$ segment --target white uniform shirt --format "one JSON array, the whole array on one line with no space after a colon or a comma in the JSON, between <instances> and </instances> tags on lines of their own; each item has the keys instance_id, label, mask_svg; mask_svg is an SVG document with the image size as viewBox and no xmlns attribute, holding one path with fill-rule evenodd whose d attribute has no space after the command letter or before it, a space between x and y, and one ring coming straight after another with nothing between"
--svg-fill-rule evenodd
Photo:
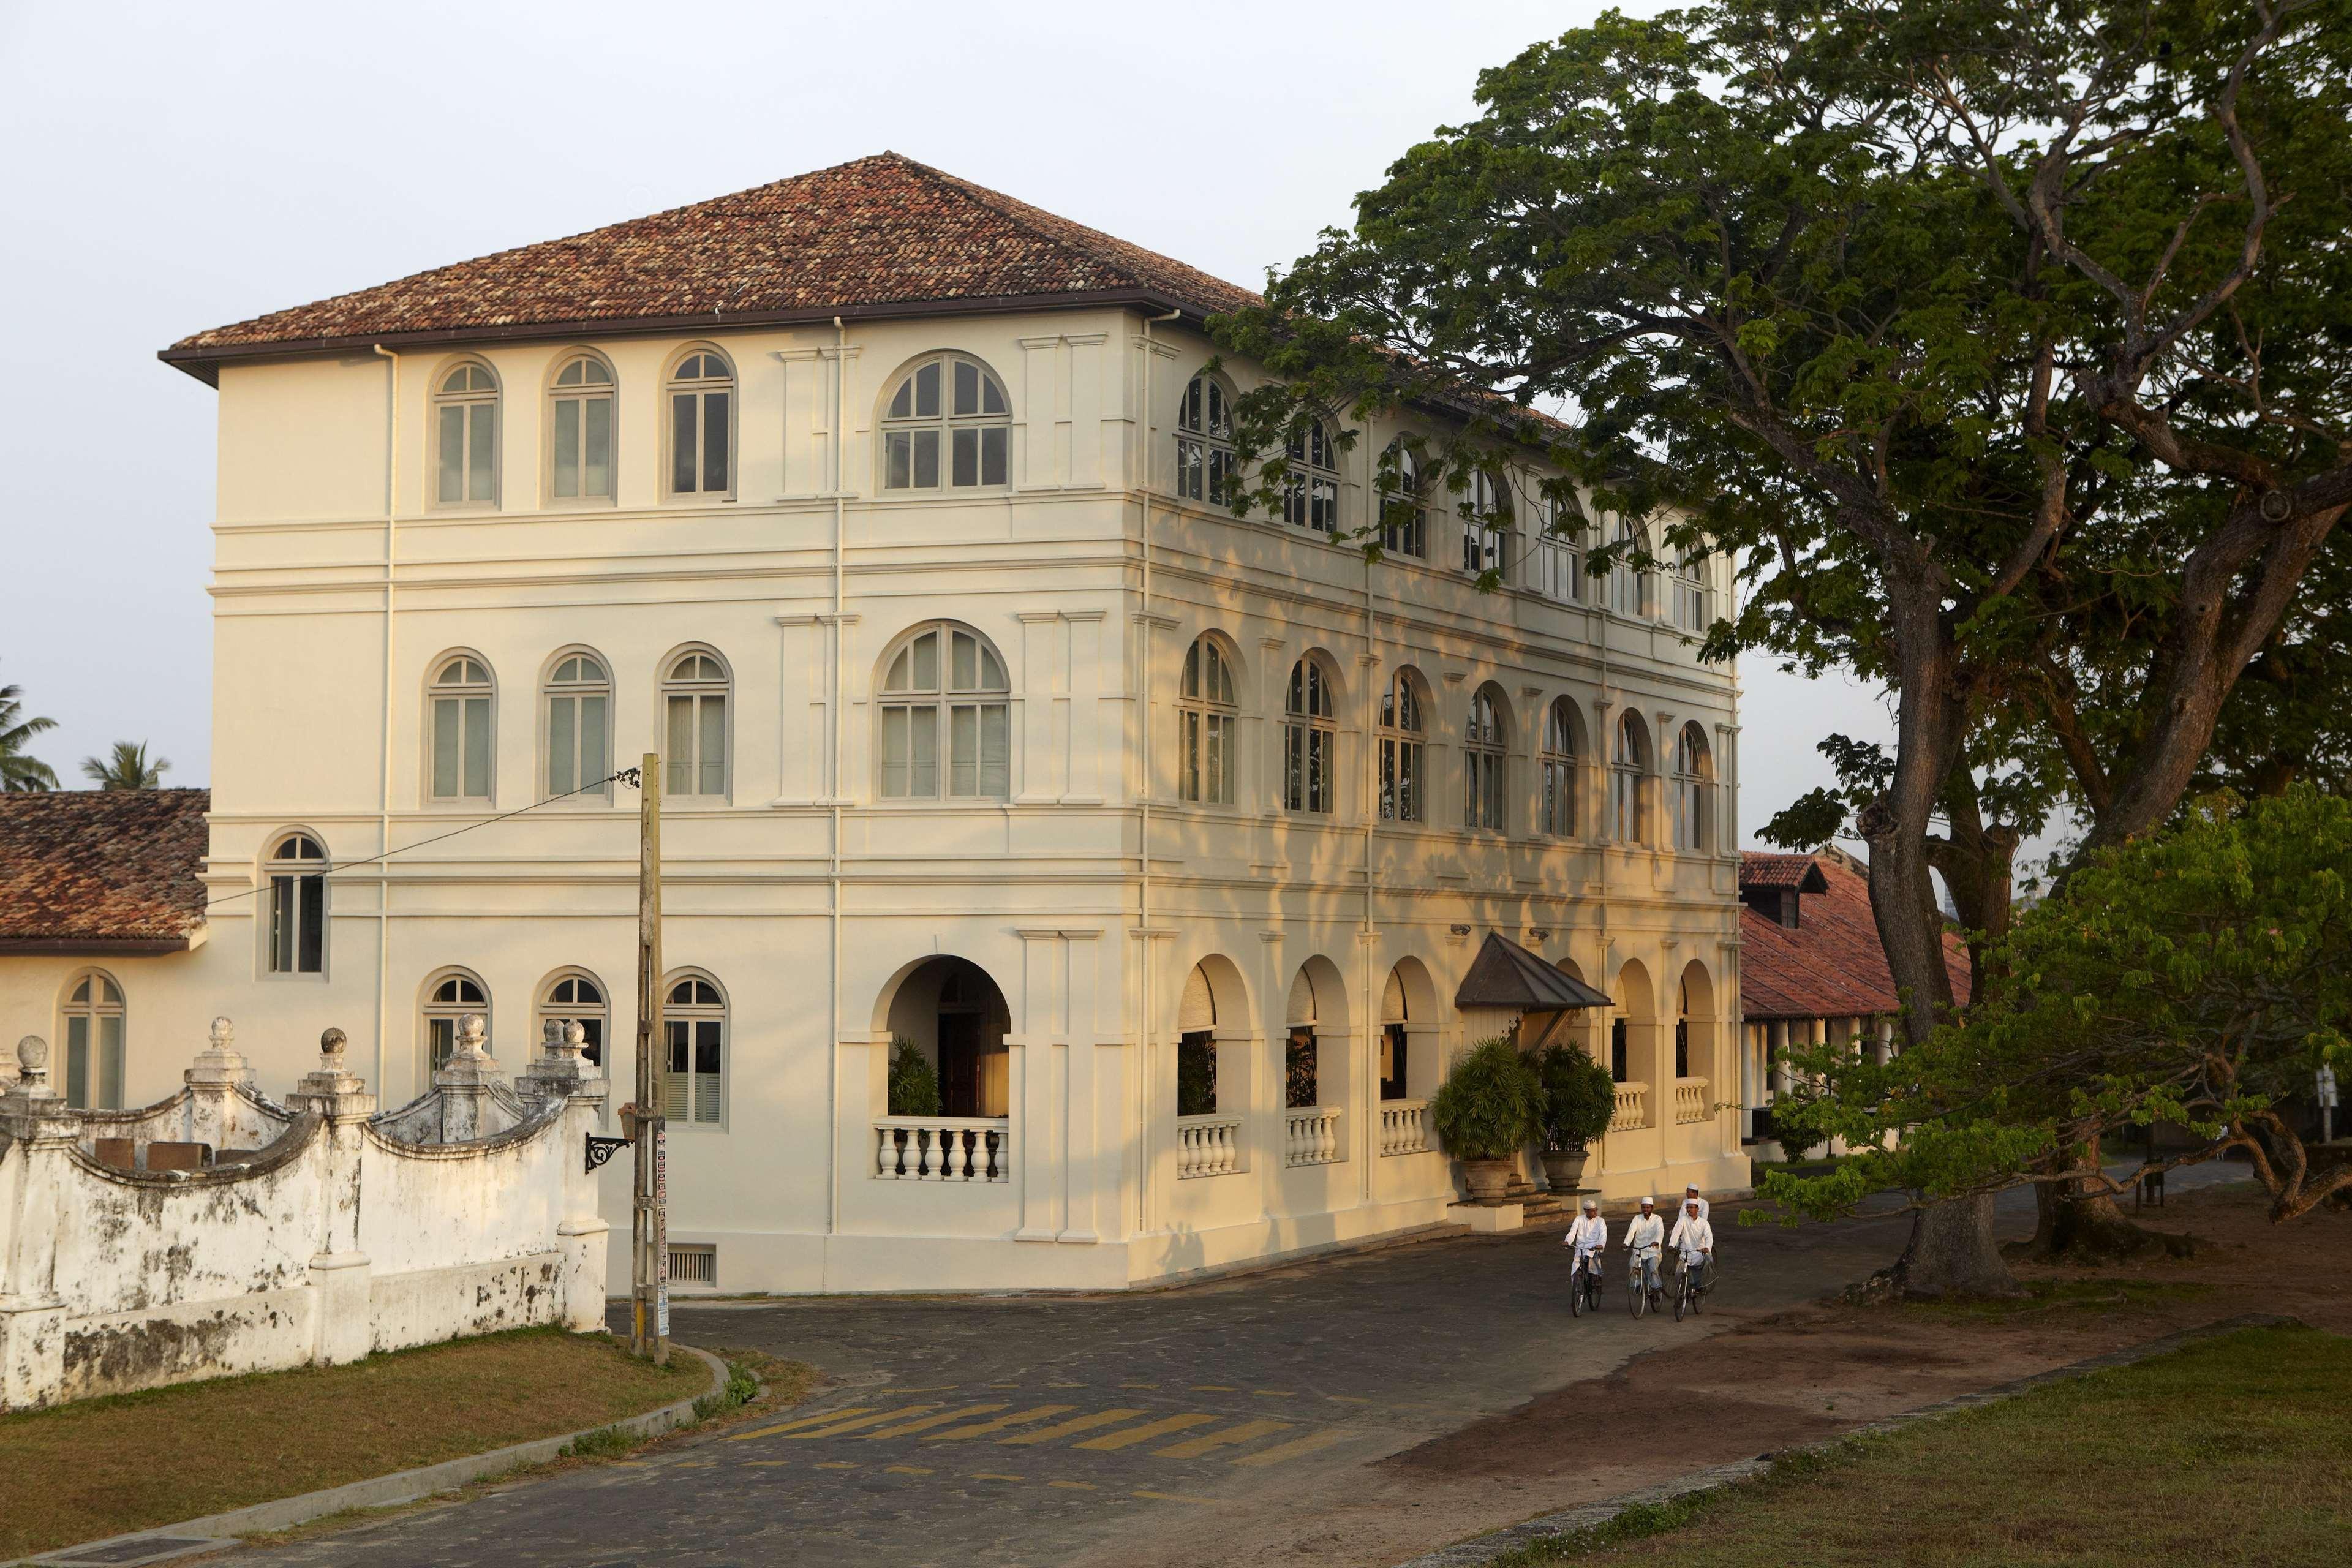
<instances>
[{"instance_id":1,"label":"white uniform shirt","mask_svg":"<svg viewBox=\"0 0 2352 1568\"><path fill-rule=\"evenodd\" d=\"M1711 1226L1703 1214L1696 1218L1686 1213L1678 1218L1669 1240L1669 1245L1685 1254L1711 1251L1714 1240Z\"/></svg>"},{"instance_id":2,"label":"white uniform shirt","mask_svg":"<svg viewBox=\"0 0 2352 1568\"><path fill-rule=\"evenodd\" d=\"M1685 1195L1685 1204L1695 1202L1698 1205L1698 1217L1704 1222L1711 1219L1711 1206L1707 1200L1695 1194ZM1679 1217L1685 1217L1682 1206L1678 1205L1676 1212Z\"/></svg>"},{"instance_id":3,"label":"white uniform shirt","mask_svg":"<svg viewBox=\"0 0 2352 1568\"><path fill-rule=\"evenodd\" d=\"M1597 1215L1576 1219L1568 1229L1565 1240L1567 1246L1580 1253L1588 1251L1597 1254L1605 1248L1607 1237L1605 1222Z\"/></svg>"},{"instance_id":4,"label":"white uniform shirt","mask_svg":"<svg viewBox=\"0 0 2352 1568\"><path fill-rule=\"evenodd\" d=\"M1663 1218L1654 1213L1636 1215L1627 1222L1622 1242L1630 1252L1645 1247L1654 1249L1661 1246L1664 1233Z\"/></svg>"}]
</instances>

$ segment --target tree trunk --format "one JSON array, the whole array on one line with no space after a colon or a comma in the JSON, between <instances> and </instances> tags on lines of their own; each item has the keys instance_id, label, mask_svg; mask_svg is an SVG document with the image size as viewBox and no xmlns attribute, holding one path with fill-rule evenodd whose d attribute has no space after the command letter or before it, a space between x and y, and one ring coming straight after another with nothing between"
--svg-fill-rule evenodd
<instances>
[{"instance_id":1,"label":"tree trunk","mask_svg":"<svg viewBox=\"0 0 2352 1568\"><path fill-rule=\"evenodd\" d=\"M1918 1212L1903 1254L1892 1267L1874 1277L1866 1289L1873 1296L1933 1300L1952 1297L2016 1297L2024 1293L2000 1254L1993 1230L1994 1199L1991 1194L1940 1202Z\"/></svg>"},{"instance_id":2,"label":"tree trunk","mask_svg":"<svg viewBox=\"0 0 2352 1568\"><path fill-rule=\"evenodd\" d=\"M2111 1194L2085 1191L2083 1177L2097 1174L2101 1163L2099 1141L2095 1138L2071 1152L2069 1170L2076 1173L2065 1181L2037 1185L2037 1228L2028 1251L2037 1262L2092 1262L2133 1256L2158 1247L2175 1258L2193 1257L2193 1239L2184 1235L2148 1229L2125 1215Z\"/></svg>"}]
</instances>

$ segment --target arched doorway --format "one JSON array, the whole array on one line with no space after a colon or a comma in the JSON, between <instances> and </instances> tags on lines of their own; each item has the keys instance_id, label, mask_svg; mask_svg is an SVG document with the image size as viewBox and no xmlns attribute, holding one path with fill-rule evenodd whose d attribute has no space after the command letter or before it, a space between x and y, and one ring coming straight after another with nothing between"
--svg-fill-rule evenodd
<instances>
[{"instance_id":1,"label":"arched doorway","mask_svg":"<svg viewBox=\"0 0 2352 1568\"><path fill-rule=\"evenodd\" d=\"M1001 990L983 969L965 959L943 955L920 963L899 984L888 1009L888 1026L894 1040L905 1040L928 1058L938 1075L940 1115L952 1118L1003 1118L1009 1114L1009 1058L1004 1040L1010 1029L1009 1009Z\"/></svg>"}]
</instances>

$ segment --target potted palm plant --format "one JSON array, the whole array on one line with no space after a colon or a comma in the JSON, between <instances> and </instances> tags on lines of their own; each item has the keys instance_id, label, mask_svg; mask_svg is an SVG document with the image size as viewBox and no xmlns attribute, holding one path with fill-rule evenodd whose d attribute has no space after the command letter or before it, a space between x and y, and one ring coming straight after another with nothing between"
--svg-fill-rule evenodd
<instances>
[{"instance_id":1,"label":"potted palm plant","mask_svg":"<svg viewBox=\"0 0 2352 1568\"><path fill-rule=\"evenodd\" d=\"M1567 1045L1553 1045L1541 1052L1535 1064L1542 1089L1542 1160L1549 1185L1558 1194L1578 1189L1591 1142L1605 1133L1614 1115L1615 1087L1608 1070L1581 1051Z\"/></svg>"},{"instance_id":2,"label":"potted palm plant","mask_svg":"<svg viewBox=\"0 0 2352 1568\"><path fill-rule=\"evenodd\" d=\"M1494 1038L1480 1042L1457 1057L1429 1106L1430 1120L1446 1152L1463 1163L1465 1182L1474 1203L1499 1201L1510 1185L1519 1151L1541 1135L1543 1098L1540 1083L1528 1059L1505 1038Z\"/></svg>"}]
</instances>

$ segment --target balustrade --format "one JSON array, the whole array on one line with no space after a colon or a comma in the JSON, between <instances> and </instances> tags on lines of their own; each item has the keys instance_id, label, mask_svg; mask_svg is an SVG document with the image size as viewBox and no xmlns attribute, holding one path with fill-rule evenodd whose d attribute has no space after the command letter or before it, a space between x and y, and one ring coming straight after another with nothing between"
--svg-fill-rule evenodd
<instances>
[{"instance_id":1,"label":"balustrade","mask_svg":"<svg viewBox=\"0 0 2352 1568\"><path fill-rule=\"evenodd\" d=\"M1615 1106L1610 1131L1635 1130L1650 1126L1647 1103L1649 1086L1646 1082L1622 1082L1615 1086Z\"/></svg>"},{"instance_id":2,"label":"balustrade","mask_svg":"<svg viewBox=\"0 0 2352 1568\"><path fill-rule=\"evenodd\" d=\"M1292 1109L1286 1111L1286 1165L1292 1166L1315 1165L1338 1162L1342 1157L1339 1134L1340 1109L1334 1107Z\"/></svg>"},{"instance_id":3,"label":"balustrade","mask_svg":"<svg viewBox=\"0 0 2352 1568\"><path fill-rule=\"evenodd\" d=\"M1178 1143L1177 1173L1180 1179L1232 1173L1242 1169L1240 1155L1242 1120L1239 1116L1203 1116L1180 1117L1177 1121Z\"/></svg>"},{"instance_id":4,"label":"balustrade","mask_svg":"<svg viewBox=\"0 0 2352 1568\"><path fill-rule=\"evenodd\" d=\"M1677 1124L1697 1123L1707 1121L1711 1114L1706 1100L1707 1080L1704 1079L1681 1079L1675 1081L1675 1114Z\"/></svg>"},{"instance_id":5,"label":"balustrade","mask_svg":"<svg viewBox=\"0 0 2352 1568\"><path fill-rule=\"evenodd\" d=\"M997 1118L888 1117L876 1120L877 1149L875 1176L884 1180L951 1182L1007 1182L1011 1172L1009 1119Z\"/></svg>"},{"instance_id":6,"label":"balustrade","mask_svg":"<svg viewBox=\"0 0 2352 1568\"><path fill-rule=\"evenodd\" d=\"M1379 1151L1383 1156L1420 1152L1429 1150L1426 1100L1393 1100L1381 1101Z\"/></svg>"}]
</instances>

